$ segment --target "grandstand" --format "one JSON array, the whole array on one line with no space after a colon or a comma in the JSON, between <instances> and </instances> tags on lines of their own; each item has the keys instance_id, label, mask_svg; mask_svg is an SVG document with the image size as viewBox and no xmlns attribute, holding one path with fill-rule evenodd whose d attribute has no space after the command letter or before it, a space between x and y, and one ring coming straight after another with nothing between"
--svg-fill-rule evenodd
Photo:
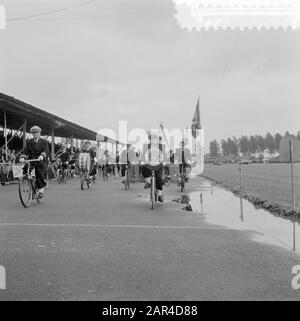
<instances>
[{"instance_id":1,"label":"grandstand","mask_svg":"<svg viewBox=\"0 0 300 321\"><path fill-rule=\"evenodd\" d=\"M43 130L42 135L51 139L51 158L54 159L55 151L55 137L59 137L66 138L66 141L70 143L72 149L73 148L74 140L88 140L100 142L107 142L118 145L122 143L99 134L91 130L38 108L10 96L0 93L0 126L3 130L2 140L0 139L0 149L2 148L7 158L8 150L8 146L13 140L21 142L21 149L25 148L26 140L26 133L28 133L31 126L38 124Z\"/></svg>"}]
</instances>

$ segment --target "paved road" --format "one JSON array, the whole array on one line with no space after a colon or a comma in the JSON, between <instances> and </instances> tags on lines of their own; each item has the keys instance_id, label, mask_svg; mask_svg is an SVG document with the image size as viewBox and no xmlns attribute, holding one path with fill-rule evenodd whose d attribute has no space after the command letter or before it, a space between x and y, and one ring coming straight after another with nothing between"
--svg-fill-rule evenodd
<instances>
[{"instance_id":1,"label":"paved road","mask_svg":"<svg viewBox=\"0 0 300 321\"><path fill-rule=\"evenodd\" d=\"M17 185L0 187L0 264L6 268L7 276L7 290L0 290L0 300L224 300L275 300L300 300L300 291L293 290L291 286L292 276L291 272L292 266L300 264L300 256L276 246L265 245L251 240L250 233L207 224L203 214L197 214L181 210L182 204L171 201L180 195L177 186L171 186L166 189L166 202L152 211L148 199L148 192L143 190L142 184L136 183L128 192L122 189L120 180L106 182L99 181L90 191L80 191L78 179L66 185L62 185L52 182L42 203L38 205L34 203L30 209L23 209L17 196ZM190 184L190 190L200 185L199 177Z\"/></svg>"}]
</instances>

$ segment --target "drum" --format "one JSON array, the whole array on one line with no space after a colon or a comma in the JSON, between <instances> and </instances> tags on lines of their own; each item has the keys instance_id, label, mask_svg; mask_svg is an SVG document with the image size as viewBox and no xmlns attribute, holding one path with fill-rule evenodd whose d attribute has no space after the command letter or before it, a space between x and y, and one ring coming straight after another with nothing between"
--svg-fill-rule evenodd
<instances>
[{"instance_id":1,"label":"drum","mask_svg":"<svg viewBox=\"0 0 300 321\"><path fill-rule=\"evenodd\" d=\"M80 153L79 156L79 167L81 171L90 172L91 168L91 162L90 153Z\"/></svg>"}]
</instances>

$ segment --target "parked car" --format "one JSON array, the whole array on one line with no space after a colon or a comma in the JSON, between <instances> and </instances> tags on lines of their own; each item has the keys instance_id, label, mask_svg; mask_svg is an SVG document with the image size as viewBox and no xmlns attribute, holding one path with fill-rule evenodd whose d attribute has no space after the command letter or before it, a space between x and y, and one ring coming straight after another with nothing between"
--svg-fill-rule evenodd
<instances>
[{"instance_id":1,"label":"parked car","mask_svg":"<svg viewBox=\"0 0 300 321\"><path fill-rule=\"evenodd\" d=\"M252 161L251 160L243 159L238 163L241 164L252 164Z\"/></svg>"},{"instance_id":2,"label":"parked car","mask_svg":"<svg viewBox=\"0 0 300 321\"><path fill-rule=\"evenodd\" d=\"M222 162L220 161L216 161L215 160L214 165L222 165Z\"/></svg>"}]
</instances>

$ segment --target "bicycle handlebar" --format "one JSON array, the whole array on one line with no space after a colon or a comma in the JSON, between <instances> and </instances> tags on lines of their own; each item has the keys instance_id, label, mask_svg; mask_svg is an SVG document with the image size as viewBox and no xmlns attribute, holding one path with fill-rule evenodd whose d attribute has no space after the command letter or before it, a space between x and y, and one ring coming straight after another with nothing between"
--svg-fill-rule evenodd
<instances>
[{"instance_id":1,"label":"bicycle handlebar","mask_svg":"<svg viewBox=\"0 0 300 321\"><path fill-rule=\"evenodd\" d=\"M32 159L30 160L25 160L25 163L36 162L41 162L41 160L37 159Z\"/></svg>"}]
</instances>

